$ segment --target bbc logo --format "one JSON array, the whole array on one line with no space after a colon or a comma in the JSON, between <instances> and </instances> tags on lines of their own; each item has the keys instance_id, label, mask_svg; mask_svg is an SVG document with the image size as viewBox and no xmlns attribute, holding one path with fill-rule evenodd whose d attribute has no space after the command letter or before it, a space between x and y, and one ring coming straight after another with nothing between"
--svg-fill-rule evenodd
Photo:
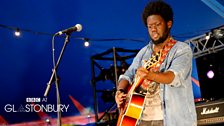
<instances>
[{"instance_id":1,"label":"bbc logo","mask_svg":"<svg viewBox=\"0 0 224 126\"><path fill-rule=\"evenodd\" d=\"M41 102L41 99L39 98L26 98L26 102Z\"/></svg>"}]
</instances>

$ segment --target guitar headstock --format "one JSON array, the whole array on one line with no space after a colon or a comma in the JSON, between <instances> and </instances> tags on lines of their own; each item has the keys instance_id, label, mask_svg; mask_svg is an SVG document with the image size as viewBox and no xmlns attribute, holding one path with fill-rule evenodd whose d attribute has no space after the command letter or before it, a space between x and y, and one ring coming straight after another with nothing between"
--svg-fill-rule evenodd
<instances>
[{"instance_id":1,"label":"guitar headstock","mask_svg":"<svg viewBox=\"0 0 224 126\"><path fill-rule=\"evenodd\" d=\"M153 56L147 61L144 61L144 68L146 68L148 70L153 66L157 64L159 61L161 57L161 54L162 50L158 51L155 55L151 55Z\"/></svg>"}]
</instances>

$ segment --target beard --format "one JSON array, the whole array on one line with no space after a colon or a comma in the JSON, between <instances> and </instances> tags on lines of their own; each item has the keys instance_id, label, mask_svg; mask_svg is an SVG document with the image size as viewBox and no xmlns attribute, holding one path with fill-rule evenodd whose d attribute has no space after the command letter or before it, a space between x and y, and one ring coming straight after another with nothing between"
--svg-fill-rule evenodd
<instances>
[{"instance_id":1,"label":"beard","mask_svg":"<svg viewBox=\"0 0 224 126\"><path fill-rule=\"evenodd\" d=\"M161 37L157 40L153 40L151 36L150 37L151 41L152 39L153 44L157 45L164 42L167 38L169 34L169 30L170 31L167 26L166 26L165 30Z\"/></svg>"}]
</instances>

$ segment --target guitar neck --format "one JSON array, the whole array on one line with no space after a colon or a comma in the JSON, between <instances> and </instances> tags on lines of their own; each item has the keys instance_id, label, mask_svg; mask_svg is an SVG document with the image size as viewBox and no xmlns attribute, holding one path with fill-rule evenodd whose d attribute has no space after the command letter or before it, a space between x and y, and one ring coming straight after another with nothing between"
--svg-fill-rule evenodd
<instances>
[{"instance_id":1,"label":"guitar neck","mask_svg":"<svg viewBox=\"0 0 224 126\"><path fill-rule=\"evenodd\" d=\"M129 90L127 94L127 96L131 96L129 95L133 94L134 90L143 82L143 79L138 76L136 76L135 79L134 83L132 84L130 89Z\"/></svg>"}]
</instances>

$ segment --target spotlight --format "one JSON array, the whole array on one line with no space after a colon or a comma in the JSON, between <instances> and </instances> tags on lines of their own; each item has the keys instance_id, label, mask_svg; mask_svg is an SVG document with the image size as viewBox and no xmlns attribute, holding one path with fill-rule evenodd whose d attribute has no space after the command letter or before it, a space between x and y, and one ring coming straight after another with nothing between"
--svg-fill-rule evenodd
<instances>
[{"instance_id":1,"label":"spotlight","mask_svg":"<svg viewBox=\"0 0 224 126\"><path fill-rule=\"evenodd\" d=\"M104 81L106 80L110 80L115 83L116 81L115 74L115 70L114 65L111 64L110 68L107 69L103 68L102 68L100 73L95 79L96 81L100 81L100 80ZM122 61L121 66L117 66L116 71L117 76L121 76L119 75L124 74L127 69L128 69L129 65L130 64L125 63L127 62Z\"/></svg>"},{"instance_id":2,"label":"spotlight","mask_svg":"<svg viewBox=\"0 0 224 126\"><path fill-rule=\"evenodd\" d=\"M116 89L115 88L111 90L103 90L102 92L101 99L105 102L111 102L115 100L114 98L115 96Z\"/></svg>"},{"instance_id":3,"label":"spotlight","mask_svg":"<svg viewBox=\"0 0 224 126\"><path fill-rule=\"evenodd\" d=\"M47 126L51 126L51 122L49 118L46 118L45 121L47 125Z\"/></svg>"},{"instance_id":4,"label":"spotlight","mask_svg":"<svg viewBox=\"0 0 224 126\"><path fill-rule=\"evenodd\" d=\"M48 119L47 117L45 120L46 123L49 123L50 121L49 117Z\"/></svg>"},{"instance_id":5,"label":"spotlight","mask_svg":"<svg viewBox=\"0 0 224 126\"><path fill-rule=\"evenodd\" d=\"M205 38L206 40L210 39L210 35L207 34Z\"/></svg>"},{"instance_id":6,"label":"spotlight","mask_svg":"<svg viewBox=\"0 0 224 126\"><path fill-rule=\"evenodd\" d=\"M214 72L211 70L207 72L207 76L210 80L211 79L214 77Z\"/></svg>"},{"instance_id":7,"label":"spotlight","mask_svg":"<svg viewBox=\"0 0 224 126\"><path fill-rule=\"evenodd\" d=\"M220 39L224 37L224 30L220 29L216 29L213 31L213 35L216 39Z\"/></svg>"}]
</instances>

